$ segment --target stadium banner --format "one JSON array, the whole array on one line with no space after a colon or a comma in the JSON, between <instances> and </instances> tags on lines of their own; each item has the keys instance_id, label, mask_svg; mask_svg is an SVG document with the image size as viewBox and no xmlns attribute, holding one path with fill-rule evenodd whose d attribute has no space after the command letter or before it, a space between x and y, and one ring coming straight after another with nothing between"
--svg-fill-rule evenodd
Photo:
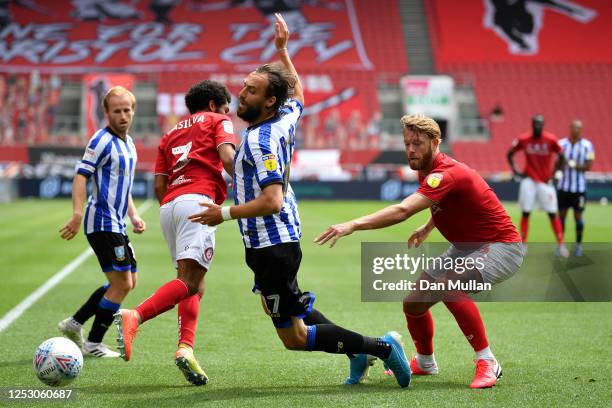
<instances>
[{"instance_id":1,"label":"stadium banner","mask_svg":"<svg viewBox=\"0 0 612 408\"><path fill-rule=\"evenodd\" d=\"M438 119L450 120L454 118L456 110L454 95L454 81L451 77L442 75L409 75L401 78L400 83L404 112L407 114L423 114L430 117Z\"/></svg>"},{"instance_id":2,"label":"stadium banner","mask_svg":"<svg viewBox=\"0 0 612 408\"><path fill-rule=\"evenodd\" d=\"M103 98L111 87L116 86L122 86L128 90L133 91L135 79L134 75L105 73L106 74L88 74L83 77L82 84L82 92L84 104L82 107L85 110L81 116L84 122L82 128L90 138L98 129L106 126L105 110L103 104Z\"/></svg>"},{"instance_id":3,"label":"stadium banner","mask_svg":"<svg viewBox=\"0 0 612 408\"><path fill-rule=\"evenodd\" d=\"M69 198L72 194L72 178L59 175L50 175L43 178L36 177L34 178L20 178L18 181L18 187L19 197L32 197L45 199L62 198ZM148 198L153 197L153 193L152 184L150 178L145 177L135 177L132 186L132 196L135 198ZM91 194L93 186L92 182L87 182L87 193Z\"/></svg>"},{"instance_id":4,"label":"stadium banner","mask_svg":"<svg viewBox=\"0 0 612 408\"><path fill-rule=\"evenodd\" d=\"M608 1L592 0L521 1L472 0L468 1L442 0L433 0L430 4L431 15L429 20L432 26L431 31L434 39L437 64L443 68L446 64L461 63L542 62L553 63L566 62L581 63L612 63L612 48L602 46L602 41L612 36L612 9Z\"/></svg>"},{"instance_id":5,"label":"stadium banner","mask_svg":"<svg viewBox=\"0 0 612 408\"><path fill-rule=\"evenodd\" d=\"M191 1L156 1L148 2L87 0L89 1L57 0L52 3L39 2L9 2L0 33L0 46L3 69L26 72L34 68L44 71L84 72L103 69L115 70L121 68L135 72L168 70L173 72L179 66L188 66L200 70L244 70L271 60L275 57L273 13L278 2L222 1L207 2ZM296 65L301 67L322 65L347 69L372 69L372 64L366 53L353 0L334 0L322 2L283 2L280 10L292 32L292 38L288 47Z\"/></svg>"},{"instance_id":6,"label":"stadium banner","mask_svg":"<svg viewBox=\"0 0 612 408\"><path fill-rule=\"evenodd\" d=\"M347 123L347 128L365 128L380 110L377 94L375 71L364 70L344 71L332 69L304 69L300 68L300 79L304 88L304 95L307 102L303 112L302 129L322 128L330 115L329 122L330 127L334 125L333 121ZM226 72L216 71L209 73L185 73L179 76L172 72L162 72L159 76L157 106L158 114L166 116L180 117L186 115L187 111L184 105L184 95L190 87L199 81L206 79L217 81L227 86L232 96L232 105L229 111L236 112L238 95L243 86L243 81L248 72ZM300 137L309 137L304 133L300 133Z\"/></svg>"},{"instance_id":7,"label":"stadium banner","mask_svg":"<svg viewBox=\"0 0 612 408\"><path fill-rule=\"evenodd\" d=\"M361 242L361 300L365 302L402 301L407 295L415 301L431 302L436 301L459 301L467 294L478 301L512 301L529 302L533 301L570 302L612 302L612 274L608 273L612 265L612 243L583 243L583 256L562 258L554 254L555 243L530 243L528 255L523 258L523 243L480 243L451 246L447 243L426 243L417 248L408 248L406 243L385 243Z\"/></svg>"},{"instance_id":8,"label":"stadium banner","mask_svg":"<svg viewBox=\"0 0 612 408\"><path fill-rule=\"evenodd\" d=\"M76 164L82 159L87 140L84 139L82 147L61 147L49 146L27 147L27 163L35 168L45 170L42 174L39 169L34 172L33 176L38 177L43 177L49 174L69 174L73 176ZM137 146L138 159L137 166L137 172L150 172L153 170L156 154L156 148L145 148Z\"/></svg>"}]
</instances>

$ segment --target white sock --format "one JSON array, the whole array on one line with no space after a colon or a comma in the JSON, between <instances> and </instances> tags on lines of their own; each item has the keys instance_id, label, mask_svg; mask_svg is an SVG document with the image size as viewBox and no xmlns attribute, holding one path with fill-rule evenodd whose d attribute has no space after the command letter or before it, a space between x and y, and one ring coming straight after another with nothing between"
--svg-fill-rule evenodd
<instances>
[{"instance_id":1,"label":"white sock","mask_svg":"<svg viewBox=\"0 0 612 408\"><path fill-rule=\"evenodd\" d=\"M482 359L491 360L495 361L496 360L489 346L485 348L476 352L476 359Z\"/></svg>"},{"instance_id":2,"label":"white sock","mask_svg":"<svg viewBox=\"0 0 612 408\"><path fill-rule=\"evenodd\" d=\"M416 353L416 358L418 363L421 368L427 367L431 367L431 365L435 365L436 363L434 354L428 355L423 355Z\"/></svg>"}]
</instances>

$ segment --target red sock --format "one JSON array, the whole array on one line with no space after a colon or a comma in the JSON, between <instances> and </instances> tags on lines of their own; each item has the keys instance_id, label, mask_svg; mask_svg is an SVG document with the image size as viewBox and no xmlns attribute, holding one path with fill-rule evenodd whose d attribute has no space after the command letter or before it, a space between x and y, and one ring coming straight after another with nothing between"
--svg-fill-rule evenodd
<instances>
[{"instance_id":1,"label":"red sock","mask_svg":"<svg viewBox=\"0 0 612 408\"><path fill-rule=\"evenodd\" d=\"M479 351L489 346L483 322L479 310L474 301L465 294L464 300L458 301L449 301L444 303L448 309L453 315L463 333L475 351Z\"/></svg>"},{"instance_id":2,"label":"red sock","mask_svg":"<svg viewBox=\"0 0 612 408\"><path fill-rule=\"evenodd\" d=\"M558 244L562 244L563 242L563 228L559 217L555 216L554 218L550 219L551 226L555 235Z\"/></svg>"},{"instance_id":3,"label":"red sock","mask_svg":"<svg viewBox=\"0 0 612 408\"><path fill-rule=\"evenodd\" d=\"M522 217L521 219L520 226L522 241L526 243L528 238L529 218L530 217Z\"/></svg>"},{"instance_id":4,"label":"red sock","mask_svg":"<svg viewBox=\"0 0 612 408\"><path fill-rule=\"evenodd\" d=\"M201 297L199 293L182 300L178 305L178 315L179 337L179 344L183 343L193 347L199 312L199 308Z\"/></svg>"},{"instance_id":5,"label":"red sock","mask_svg":"<svg viewBox=\"0 0 612 408\"><path fill-rule=\"evenodd\" d=\"M141 318L141 324L152 318L171 309L182 300L189 296L188 289L185 283L177 278L160 287L155 293L139 305L136 309Z\"/></svg>"},{"instance_id":6,"label":"red sock","mask_svg":"<svg viewBox=\"0 0 612 408\"><path fill-rule=\"evenodd\" d=\"M416 348L418 354L425 355L429 355L433 354L433 344L434 326L431 312L429 311L417 316L405 313L408 329Z\"/></svg>"}]
</instances>

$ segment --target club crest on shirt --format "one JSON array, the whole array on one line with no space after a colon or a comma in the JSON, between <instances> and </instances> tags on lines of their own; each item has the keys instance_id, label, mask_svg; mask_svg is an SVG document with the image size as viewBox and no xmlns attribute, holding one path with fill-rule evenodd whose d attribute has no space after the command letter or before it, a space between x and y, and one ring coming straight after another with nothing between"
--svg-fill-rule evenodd
<instances>
[{"instance_id":1,"label":"club crest on shirt","mask_svg":"<svg viewBox=\"0 0 612 408\"><path fill-rule=\"evenodd\" d=\"M204 254L205 259L210 262L212 259L214 251L212 247L209 247L205 249Z\"/></svg>"},{"instance_id":2,"label":"club crest on shirt","mask_svg":"<svg viewBox=\"0 0 612 408\"><path fill-rule=\"evenodd\" d=\"M426 181L427 185L431 187L432 188L437 188L440 184L444 176L440 173L433 173L428 176Z\"/></svg>"},{"instance_id":3,"label":"club crest on shirt","mask_svg":"<svg viewBox=\"0 0 612 408\"><path fill-rule=\"evenodd\" d=\"M273 154L269 154L267 155L263 155L262 158L266 170L271 171L275 171L277 168L277 163L276 156Z\"/></svg>"},{"instance_id":4,"label":"club crest on shirt","mask_svg":"<svg viewBox=\"0 0 612 408\"><path fill-rule=\"evenodd\" d=\"M114 250L116 258L117 261L121 261L125 260L125 250L124 246L117 246L113 248L115 249Z\"/></svg>"}]
</instances>

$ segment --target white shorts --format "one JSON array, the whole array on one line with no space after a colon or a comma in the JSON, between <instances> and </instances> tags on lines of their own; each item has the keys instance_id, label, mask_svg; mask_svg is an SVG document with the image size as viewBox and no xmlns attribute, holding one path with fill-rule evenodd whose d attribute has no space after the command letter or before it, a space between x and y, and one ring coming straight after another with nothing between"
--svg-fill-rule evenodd
<instances>
[{"instance_id":1,"label":"white shorts","mask_svg":"<svg viewBox=\"0 0 612 408\"><path fill-rule=\"evenodd\" d=\"M521 180L519 190L519 205L522 212L532 212L534 208L536 199L540 208L541 209L548 213L558 213L558 208L556 192L553 186L549 184L540 182L536 182L531 178L527 177Z\"/></svg>"},{"instance_id":2,"label":"white shorts","mask_svg":"<svg viewBox=\"0 0 612 408\"><path fill-rule=\"evenodd\" d=\"M430 276L435 279L439 279L446 276L449 270L441 267L448 258L464 258L463 263L453 262L457 265L467 264L465 260L474 260L471 265L482 265L482 268L475 268L480 272L484 283L496 284L506 280L515 274L519 269L523 262L524 255L524 243L488 243L474 249L459 249L452 245L440 256L442 262L434 263L437 266L424 271ZM452 271L460 275L463 271L456 268Z\"/></svg>"},{"instance_id":3,"label":"white shorts","mask_svg":"<svg viewBox=\"0 0 612 408\"><path fill-rule=\"evenodd\" d=\"M188 217L204 210L198 203L202 202L215 203L208 196L197 194L185 194L161 206L160 211L160 222L164 237L166 241L175 267L177 267L177 260L186 259L193 259L208 270L214 254L216 228L198 223L191 222Z\"/></svg>"}]
</instances>

